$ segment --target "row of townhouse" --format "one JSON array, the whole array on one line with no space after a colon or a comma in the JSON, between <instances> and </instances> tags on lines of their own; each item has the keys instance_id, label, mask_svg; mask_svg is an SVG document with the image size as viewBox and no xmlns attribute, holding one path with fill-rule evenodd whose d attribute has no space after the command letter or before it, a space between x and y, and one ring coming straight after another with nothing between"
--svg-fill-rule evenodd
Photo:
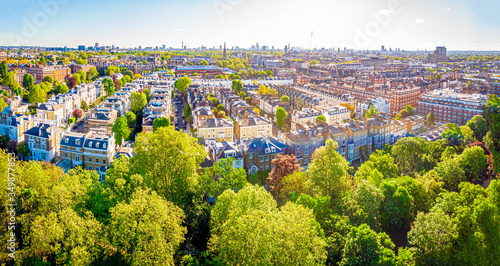
<instances>
[{"instance_id":1,"label":"row of townhouse","mask_svg":"<svg viewBox=\"0 0 500 266\"><path fill-rule=\"evenodd\" d=\"M169 117L171 113L171 95L173 88L165 85L166 86L155 86L151 88L151 98L149 102L143 110L143 122L142 126L143 128L143 132L147 133L153 131L153 124L155 119L159 117Z\"/></svg>"},{"instance_id":2,"label":"row of townhouse","mask_svg":"<svg viewBox=\"0 0 500 266\"><path fill-rule=\"evenodd\" d=\"M77 166L81 166L86 169L91 170L95 170L101 175L101 181L103 180L107 169L113 160L115 153L115 140L113 135L109 136L94 134L91 130L87 133L78 133L70 132L61 137L60 146L60 157L66 160L70 163L71 168Z\"/></svg>"},{"instance_id":3,"label":"row of townhouse","mask_svg":"<svg viewBox=\"0 0 500 266\"><path fill-rule=\"evenodd\" d=\"M325 107L321 109L311 109L295 110L292 115L291 120L291 127L292 131L297 129L297 124L304 124L309 122L311 123L315 123L319 115L323 115L326 120L325 122L330 125L335 125L333 124L341 123L346 120L350 118L350 111L346 107L338 106L328 106L330 107Z\"/></svg>"}]
</instances>

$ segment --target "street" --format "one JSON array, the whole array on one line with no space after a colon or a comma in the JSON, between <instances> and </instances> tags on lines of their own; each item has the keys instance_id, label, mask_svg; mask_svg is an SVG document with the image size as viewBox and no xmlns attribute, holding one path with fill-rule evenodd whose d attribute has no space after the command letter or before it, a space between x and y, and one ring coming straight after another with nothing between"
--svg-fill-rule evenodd
<instances>
[{"instance_id":1,"label":"street","mask_svg":"<svg viewBox=\"0 0 500 266\"><path fill-rule=\"evenodd\" d=\"M181 95L176 93L174 98L173 101L173 110L175 118L175 120L174 125L176 130L180 130L181 129L186 130L187 128L187 124L184 117L183 110L185 106L184 100L183 99Z\"/></svg>"}]
</instances>

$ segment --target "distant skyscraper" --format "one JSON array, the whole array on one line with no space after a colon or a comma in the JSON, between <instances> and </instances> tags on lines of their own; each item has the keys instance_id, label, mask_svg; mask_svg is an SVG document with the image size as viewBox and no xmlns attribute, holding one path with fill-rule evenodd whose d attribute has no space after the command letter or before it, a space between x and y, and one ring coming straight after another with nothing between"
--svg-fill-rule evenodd
<instances>
[{"instance_id":1,"label":"distant skyscraper","mask_svg":"<svg viewBox=\"0 0 500 266\"><path fill-rule=\"evenodd\" d=\"M79 45L78 48L79 51L84 51L85 49L85 45Z\"/></svg>"},{"instance_id":2,"label":"distant skyscraper","mask_svg":"<svg viewBox=\"0 0 500 266\"><path fill-rule=\"evenodd\" d=\"M99 43L97 42L96 41L95 46L96 49L99 48Z\"/></svg>"},{"instance_id":3,"label":"distant skyscraper","mask_svg":"<svg viewBox=\"0 0 500 266\"><path fill-rule=\"evenodd\" d=\"M226 42L224 42L223 58L223 60L227 60L226 47Z\"/></svg>"},{"instance_id":4,"label":"distant skyscraper","mask_svg":"<svg viewBox=\"0 0 500 266\"><path fill-rule=\"evenodd\" d=\"M284 53L286 54L288 52L288 48L286 44L284 48Z\"/></svg>"},{"instance_id":5,"label":"distant skyscraper","mask_svg":"<svg viewBox=\"0 0 500 266\"><path fill-rule=\"evenodd\" d=\"M381 51L384 52L385 52L385 46L383 44L381 47Z\"/></svg>"}]
</instances>

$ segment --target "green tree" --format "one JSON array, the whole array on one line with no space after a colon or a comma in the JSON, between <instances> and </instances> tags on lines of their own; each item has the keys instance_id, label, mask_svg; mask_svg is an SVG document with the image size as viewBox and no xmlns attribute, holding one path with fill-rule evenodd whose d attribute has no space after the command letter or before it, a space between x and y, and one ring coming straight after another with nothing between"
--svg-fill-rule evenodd
<instances>
[{"instance_id":1,"label":"green tree","mask_svg":"<svg viewBox=\"0 0 500 266\"><path fill-rule=\"evenodd\" d=\"M36 256L40 259L47 256L54 257L57 264L88 265L97 260L99 249L96 244L100 242L100 234L102 226L93 216L91 212L87 211L84 217L80 217L72 208L67 208L57 213L53 212L36 217L29 232L30 248Z\"/></svg>"},{"instance_id":2,"label":"green tree","mask_svg":"<svg viewBox=\"0 0 500 266\"><path fill-rule=\"evenodd\" d=\"M391 154L394 159L395 164L398 166L400 175L405 175L414 176L421 171L425 171L429 170L433 168L435 164L434 158L432 156L427 146L427 142L423 138L407 137L398 140L391 150Z\"/></svg>"},{"instance_id":3,"label":"green tree","mask_svg":"<svg viewBox=\"0 0 500 266\"><path fill-rule=\"evenodd\" d=\"M369 225L373 230L377 230L379 227L380 215L380 211L381 205L384 200L384 196L380 189L379 189L371 183L366 180L361 180L357 187L352 193L352 197L348 197L345 203L348 212L350 217L353 224L358 225L365 223Z\"/></svg>"},{"instance_id":4,"label":"green tree","mask_svg":"<svg viewBox=\"0 0 500 266\"><path fill-rule=\"evenodd\" d=\"M17 96L21 96L23 95L23 91L22 87L18 84L16 83L15 85L10 87L13 93Z\"/></svg>"},{"instance_id":5,"label":"green tree","mask_svg":"<svg viewBox=\"0 0 500 266\"><path fill-rule=\"evenodd\" d=\"M378 150L370 155L369 159L360 166L356 172L355 176L361 179L368 179L372 174L375 169L381 174L382 174L383 178L393 178L398 176L398 167L394 162L394 158L388 153ZM373 185L377 186L380 184L375 184Z\"/></svg>"},{"instance_id":6,"label":"green tree","mask_svg":"<svg viewBox=\"0 0 500 266\"><path fill-rule=\"evenodd\" d=\"M280 129L284 124L284 122L287 116L287 114L286 110L282 107L278 107L276 110L276 115L275 113L276 120L276 124Z\"/></svg>"},{"instance_id":7,"label":"green tree","mask_svg":"<svg viewBox=\"0 0 500 266\"><path fill-rule=\"evenodd\" d=\"M449 159L441 162L437 164L437 165L434 169L439 175L440 179L444 184L444 189L451 191L458 191L458 185L462 182L466 181L465 173L460 164L457 157L453 159Z\"/></svg>"},{"instance_id":8,"label":"green tree","mask_svg":"<svg viewBox=\"0 0 500 266\"><path fill-rule=\"evenodd\" d=\"M449 145L453 147L457 150L459 147L473 141L467 139L459 126L455 124L451 123L447 123L446 128L441 135L442 138L447 140Z\"/></svg>"},{"instance_id":9,"label":"green tree","mask_svg":"<svg viewBox=\"0 0 500 266\"><path fill-rule=\"evenodd\" d=\"M136 139L134 152L135 150L136 155L130 159L132 167L134 173L140 174L144 179L144 185L154 190L160 195L173 202L178 205L186 203L192 196L198 184L198 180L196 172L199 166L204 160L206 156L205 148L197 144L197 139L190 136L184 133L176 131L173 127L162 127L152 133L143 134L139 134Z\"/></svg>"},{"instance_id":10,"label":"green tree","mask_svg":"<svg viewBox=\"0 0 500 266\"><path fill-rule=\"evenodd\" d=\"M482 173L486 168L488 164L487 162L488 158L484 153L484 151L481 147L477 146L472 146L474 147L467 148L463 151L461 155L457 157L457 160L463 170L468 181L485 181L480 179Z\"/></svg>"},{"instance_id":11,"label":"green tree","mask_svg":"<svg viewBox=\"0 0 500 266\"><path fill-rule=\"evenodd\" d=\"M0 112L3 112L4 109L9 106L4 100L3 98L0 98Z\"/></svg>"},{"instance_id":12,"label":"green tree","mask_svg":"<svg viewBox=\"0 0 500 266\"><path fill-rule=\"evenodd\" d=\"M80 106L82 110L87 111L89 110L89 107L86 101L84 100L82 100Z\"/></svg>"},{"instance_id":13,"label":"green tree","mask_svg":"<svg viewBox=\"0 0 500 266\"><path fill-rule=\"evenodd\" d=\"M307 169L307 173L311 181L313 191L315 195L322 196L330 196L332 200L342 198L347 192L350 189L352 181L348 174L349 164L342 155L337 152L338 144L331 139L327 139L324 146L317 149L312 156L312 161Z\"/></svg>"},{"instance_id":14,"label":"green tree","mask_svg":"<svg viewBox=\"0 0 500 266\"><path fill-rule=\"evenodd\" d=\"M394 263L395 256L392 250L395 246L392 242L387 234L383 233L378 234L370 228L367 224L363 224L358 227L352 227L350 232L347 237L345 247L342 255L342 259L339 265L362 265L385 264L390 265Z\"/></svg>"},{"instance_id":15,"label":"green tree","mask_svg":"<svg viewBox=\"0 0 500 266\"><path fill-rule=\"evenodd\" d=\"M137 190L132 196L129 203L120 203L111 209L111 218L109 226L109 234L110 244L116 249L116 253L124 259L129 265L174 265L174 255L178 248L185 238L184 236L187 230L183 226L184 214L181 209L170 202L165 200L154 192L150 192L146 190Z\"/></svg>"},{"instance_id":16,"label":"green tree","mask_svg":"<svg viewBox=\"0 0 500 266\"><path fill-rule=\"evenodd\" d=\"M147 102L149 102L151 97L151 92L150 90L146 88L144 91L145 96L146 94Z\"/></svg>"},{"instance_id":17,"label":"green tree","mask_svg":"<svg viewBox=\"0 0 500 266\"><path fill-rule=\"evenodd\" d=\"M405 187L399 185L395 182L391 180L386 180L381 185L381 190L384 195L384 202L382 203L380 212L381 214L381 221L383 228L395 228L395 229L409 226L410 218L410 213L412 206L414 200Z\"/></svg>"},{"instance_id":18,"label":"green tree","mask_svg":"<svg viewBox=\"0 0 500 266\"><path fill-rule=\"evenodd\" d=\"M215 162L213 166L205 170L205 173L201 177L202 186L206 194L211 197L217 197L221 194L227 189L230 189L237 192L237 191L241 190L244 186L248 184L246 177L246 171L242 168L234 168L233 166L234 158L230 157L229 158L220 160Z\"/></svg>"},{"instance_id":19,"label":"green tree","mask_svg":"<svg viewBox=\"0 0 500 266\"><path fill-rule=\"evenodd\" d=\"M370 107L368 111L366 112L365 117L366 118L368 119L371 118L372 115L376 115L375 116L379 115L379 111L375 108L374 109L373 105L370 105Z\"/></svg>"},{"instance_id":20,"label":"green tree","mask_svg":"<svg viewBox=\"0 0 500 266\"><path fill-rule=\"evenodd\" d=\"M30 103L32 104L41 103L46 101L46 94L44 90L39 86L41 85L35 85L30 91L28 97Z\"/></svg>"},{"instance_id":21,"label":"green tree","mask_svg":"<svg viewBox=\"0 0 500 266\"><path fill-rule=\"evenodd\" d=\"M115 86L114 82L110 79L109 78L105 78L102 82L104 89L105 92L107 96L110 96L114 94L115 90Z\"/></svg>"},{"instance_id":22,"label":"green tree","mask_svg":"<svg viewBox=\"0 0 500 266\"><path fill-rule=\"evenodd\" d=\"M131 111L132 111L137 114L138 113L143 110L143 109L147 104L147 98L145 94L141 92L134 92L131 94L130 101L130 105Z\"/></svg>"},{"instance_id":23,"label":"green tree","mask_svg":"<svg viewBox=\"0 0 500 266\"><path fill-rule=\"evenodd\" d=\"M467 126L474 132L474 136L477 140L482 142L484 137L487 133L489 129L488 126L487 121L480 115L475 115L471 120L467 121Z\"/></svg>"},{"instance_id":24,"label":"green tree","mask_svg":"<svg viewBox=\"0 0 500 266\"><path fill-rule=\"evenodd\" d=\"M128 126L127 118L125 117L118 117L112 127L112 132L114 133L115 141L116 145L121 145L122 143L122 139L123 139L127 140L131 132Z\"/></svg>"},{"instance_id":25,"label":"green tree","mask_svg":"<svg viewBox=\"0 0 500 266\"><path fill-rule=\"evenodd\" d=\"M188 77L182 77L175 81L174 86L182 93L187 90L192 83L191 79Z\"/></svg>"},{"instance_id":26,"label":"green tree","mask_svg":"<svg viewBox=\"0 0 500 266\"><path fill-rule=\"evenodd\" d=\"M280 99L281 102L289 102L290 100L290 99L287 95L283 95Z\"/></svg>"},{"instance_id":27,"label":"green tree","mask_svg":"<svg viewBox=\"0 0 500 266\"><path fill-rule=\"evenodd\" d=\"M271 195L261 187L248 185L237 193L231 190L226 190L218 199L212 211L211 220L211 229L210 250L216 253L221 262L227 264L272 265L276 264L287 265L315 265L324 264L326 259L325 241L320 237L320 231L311 209L289 202L278 211L276 204Z\"/></svg>"},{"instance_id":28,"label":"green tree","mask_svg":"<svg viewBox=\"0 0 500 266\"><path fill-rule=\"evenodd\" d=\"M53 83L54 82L54 78L51 76L45 76L43 79L44 83L45 82Z\"/></svg>"},{"instance_id":29,"label":"green tree","mask_svg":"<svg viewBox=\"0 0 500 266\"><path fill-rule=\"evenodd\" d=\"M11 86L15 84L15 78L14 80L15 73L13 72L8 72L3 75L3 79L1 85L4 86Z\"/></svg>"},{"instance_id":30,"label":"green tree","mask_svg":"<svg viewBox=\"0 0 500 266\"><path fill-rule=\"evenodd\" d=\"M241 80L233 80L232 83L231 87L235 93L239 93L241 92L243 88L243 84Z\"/></svg>"},{"instance_id":31,"label":"green tree","mask_svg":"<svg viewBox=\"0 0 500 266\"><path fill-rule=\"evenodd\" d=\"M3 80L4 76L8 73L8 66L6 61L2 61L0 64L0 78L2 78Z\"/></svg>"},{"instance_id":32,"label":"green tree","mask_svg":"<svg viewBox=\"0 0 500 266\"><path fill-rule=\"evenodd\" d=\"M416 255L417 261L420 264L436 264L449 263L453 244L457 236L457 232L451 218L443 212L434 212L424 213L422 212L417 215L413 228L408 232L408 241Z\"/></svg>"},{"instance_id":33,"label":"green tree","mask_svg":"<svg viewBox=\"0 0 500 266\"><path fill-rule=\"evenodd\" d=\"M69 90L68 86L64 84L59 84L56 86L56 90L58 94L64 94L68 92Z\"/></svg>"},{"instance_id":34,"label":"green tree","mask_svg":"<svg viewBox=\"0 0 500 266\"><path fill-rule=\"evenodd\" d=\"M325 122L326 124L326 119L324 115L320 115L316 118L316 122L321 121Z\"/></svg>"},{"instance_id":35,"label":"green tree","mask_svg":"<svg viewBox=\"0 0 500 266\"><path fill-rule=\"evenodd\" d=\"M246 93L242 91L238 94L241 98L245 98L246 94Z\"/></svg>"},{"instance_id":36,"label":"green tree","mask_svg":"<svg viewBox=\"0 0 500 266\"><path fill-rule=\"evenodd\" d=\"M136 115L132 112L130 111L126 113L125 116L126 117L128 126L131 128L135 127L136 123Z\"/></svg>"},{"instance_id":37,"label":"green tree","mask_svg":"<svg viewBox=\"0 0 500 266\"><path fill-rule=\"evenodd\" d=\"M435 121L435 117L434 117L433 113L428 113L428 115L427 115L425 123L429 126L430 126L434 125Z\"/></svg>"},{"instance_id":38,"label":"green tree","mask_svg":"<svg viewBox=\"0 0 500 266\"><path fill-rule=\"evenodd\" d=\"M306 173L301 171L295 171L291 174L287 175L282 178L281 183L281 188L279 191L279 196L278 201L281 202L290 201L294 201L298 199L302 194L311 194L311 183Z\"/></svg>"},{"instance_id":39,"label":"green tree","mask_svg":"<svg viewBox=\"0 0 500 266\"><path fill-rule=\"evenodd\" d=\"M153 125L153 130L155 131L162 127L167 127L171 125L170 120L166 117L158 117L154 120Z\"/></svg>"},{"instance_id":40,"label":"green tree","mask_svg":"<svg viewBox=\"0 0 500 266\"><path fill-rule=\"evenodd\" d=\"M29 75L28 73L23 76L23 80L22 84L24 88L30 91L34 86L34 78L30 73Z\"/></svg>"},{"instance_id":41,"label":"green tree","mask_svg":"<svg viewBox=\"0 0 500 266\"><path fill-rule=\"evenodd\" d=\"M93 67L88 70L90 71L87 71L86 76L87 76L87 80L94 80L99 74L96 69L97 68Z\"/></svg>"},{"instance_id":42,"label":"green tree","mask_svg":"<svg viewBox=\"0 0 500 266\"><path fill-rule=\"evenodd\" d=\"M191 109L189 105L190 104L186 104L186 105L183 110L183 114L185 118L186 116L186 118L190 116L191 116Z\"/></svg>"},{"instance_id":43,"label":"green tree","mask_svg":"<svg viewBox=\"0 0 500 266\"><path fill-rule=\"evenodd\" d=\"M200 61L199 65L206 66L208 66L209 65L207 61L205 60L201 60L203 61Z\"/></svg>"}]
</instances>

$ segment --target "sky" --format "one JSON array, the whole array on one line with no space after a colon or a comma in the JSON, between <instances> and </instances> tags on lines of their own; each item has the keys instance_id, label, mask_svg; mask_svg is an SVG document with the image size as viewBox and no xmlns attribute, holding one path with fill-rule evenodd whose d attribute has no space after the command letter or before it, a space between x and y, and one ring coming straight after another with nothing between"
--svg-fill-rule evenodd
<instances>
[{"instance_id":1,"label":"sky","mask_svg":"<svg viewBox=\"0 0 500 266\"><path fill-rule=\"evenodd\" d=\"M92 46L97 42L102 46L136 47L161 46L180 48L182 43L189 48L204 47L218 47L226 41L228 47L238 46L245 49L257 43L281 49L289 43L292 47L313 48L342 48L361 50L379 50L382 44L387 48L406 50L434 50L436 46L445 46L450 50L500 50L500 1L496 0L328 0L186 0L182 1L160 0L31 0L0 0L0 46L26 46L75 47L79 45Z\"/></svg>"}]
</instances>

